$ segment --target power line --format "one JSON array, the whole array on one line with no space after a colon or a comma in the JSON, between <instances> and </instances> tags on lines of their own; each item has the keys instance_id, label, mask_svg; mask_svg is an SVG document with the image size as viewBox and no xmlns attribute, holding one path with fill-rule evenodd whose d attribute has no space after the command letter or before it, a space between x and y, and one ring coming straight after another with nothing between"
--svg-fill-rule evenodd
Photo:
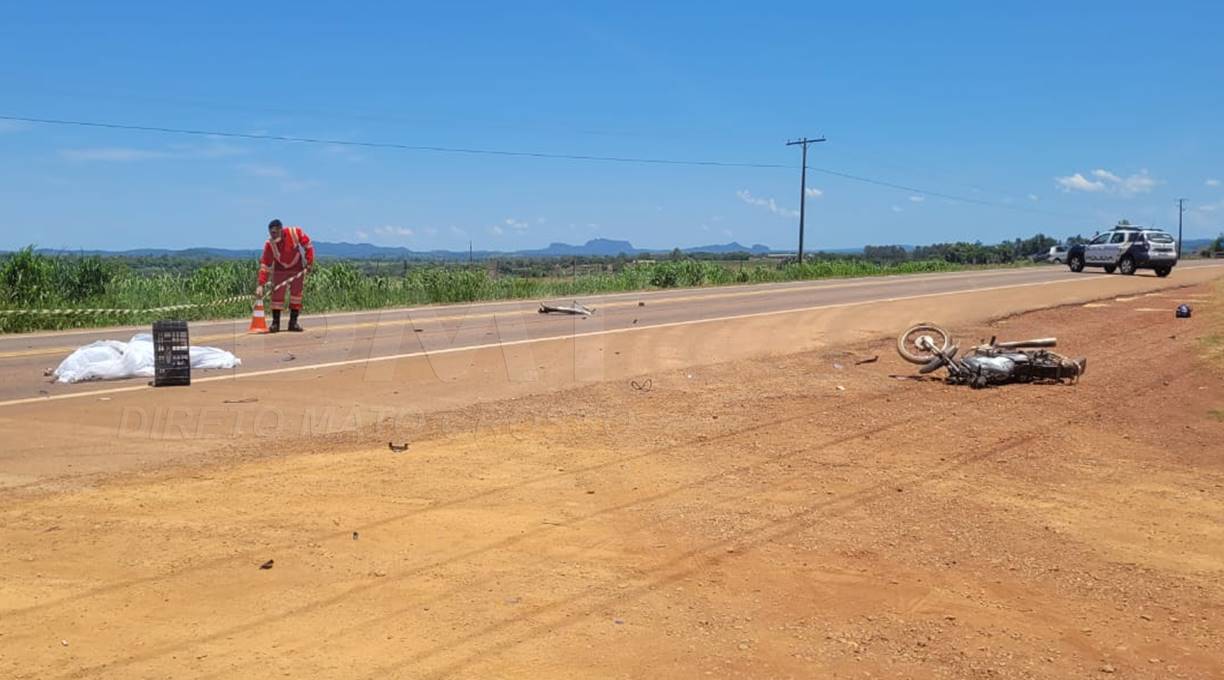
<instances>
[{"instance_id":1,"label":"power line","mask_svg":"<svg viewBox=\"0 0 1224 680\"><path fill-rule=\"evenodd\" d=\"M427 145L416 145L388 142L368 142L322 138L254 133L248 133L110 123L63 119L53 119L0 115L0 120L53 125L186 135L216 138L225 138L356 147L459 154L568 160L664 165L784 169L789 167L781 164L667 159L519 151Z\"/></svg>"},{"instance_id":2,"label":"power line","mask_svg":"<svg viewBox=\"0 0 1224 680\"><path fill-rule=\"evenodd\" d=\"M1006 209L1050 216L1065 217L1080 219L1096 219L1083 215L1078 215L990 201L922 189L886 181L861 176L825 168L815 167L808 167L813 171L846 179L923 195L989 207Z\"/></svg>"},{"instance_id":3,"label":"power line","mask_svg":"<svg viewBox=\"0 0 1224 680\"><path fill-rule=\"evenodd\" d=\"M204 137L365 148L455 154L650 165L763 169L793 169L789 164L728 161L677 159L503 150L471 147L456 147L433 145L418 145L390 142L367 142L351 140L298 136L114 123L68 119L60 119L0 114L0 120L47 125ZM1073 219L1097 219L1084 215L1078 215L984 200L920 188L805 164L806 169L849 180L939 198L992 208Z\"/></svg>"}]
</instances>

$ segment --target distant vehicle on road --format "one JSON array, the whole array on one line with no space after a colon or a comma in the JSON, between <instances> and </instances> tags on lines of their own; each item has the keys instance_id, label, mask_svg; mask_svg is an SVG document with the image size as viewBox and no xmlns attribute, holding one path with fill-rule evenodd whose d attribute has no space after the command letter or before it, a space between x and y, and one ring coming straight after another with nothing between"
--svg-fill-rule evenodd
<instances>
[{"instance_id":1,"label":"distant vehicle on road","mask_svg":"<svg viewBox=\"0 0 1224 680\"><path fill-rule=\"evenodd\" d=\"M1178 261L1176 240L1163 230L1133 226L1119 226L1099 234L1086 244L1071 246L1066 255L1067 263L1071 271L1080 272L1086 267L1101 267L1108 273L1119 272L1130 276L1140 269L1151 269L1160 277L1168 276Z\"/></svg>"},{"instance_id":2,"label":"distant vehicle on road","mask_svg":"<svg viewBox=\"0 0 1224 680\"><path fill-rule=\"evenodd\" d=\"M1067 258L1068 246L1062 245L1051 246L1048 250L1033 253L1029 258L1033 263L1049 263L1062 264L1066 262Z\"/></svg>"}]
</instances>

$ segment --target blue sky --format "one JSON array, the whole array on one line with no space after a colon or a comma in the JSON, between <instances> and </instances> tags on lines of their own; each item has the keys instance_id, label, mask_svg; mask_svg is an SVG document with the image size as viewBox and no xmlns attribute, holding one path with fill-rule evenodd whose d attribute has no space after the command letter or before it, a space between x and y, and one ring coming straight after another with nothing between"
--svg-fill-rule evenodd
<instances>
[{"instance_id":1,"label":"blue sky","mask_svg":"<svg viewBox=\"0 0 1224 680\"><path fill-rule=\"evenodd\" d=\"M258 247L270 217L302 225L316 238L429 248L518 249L606 236L656 248L736 241L794 248L798 205L798 150L783 143L791 137L825 134L829 142L814 146L809 165L970 200L964 201L809 172L808 247L966 240L996 241L1020 235L1090 233L1119 219L1176 227L1176 197L1188 197L1187 237L1212 235L1224 229L1224 13L1218 3L1026 3L1006 8L990 3L571 3L359 3L208 3L129 3L6 3L0 10L0 115L394 143L556 153L787 164L787 168L665 166L463 155L131 132L0 121L0 247Z\"/></svg>"}]
</instances>

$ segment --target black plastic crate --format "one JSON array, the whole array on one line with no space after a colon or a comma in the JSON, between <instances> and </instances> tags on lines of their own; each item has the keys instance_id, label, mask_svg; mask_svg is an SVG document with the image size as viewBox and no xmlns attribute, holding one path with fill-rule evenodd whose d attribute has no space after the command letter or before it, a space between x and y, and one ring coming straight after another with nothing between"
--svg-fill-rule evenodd
<instances>
[{"instance_id":1,"label":"black plastic crate","mask_svg":"<svg viewBox=\"0 0 1224 680\"><path fill-rule=\"evenodd\" d=\"M190 357L188 327L187 321L163 320L155 322L153 326L153 336L155 367L154 386L190 386Z\"/></svg>"}]
</instances>

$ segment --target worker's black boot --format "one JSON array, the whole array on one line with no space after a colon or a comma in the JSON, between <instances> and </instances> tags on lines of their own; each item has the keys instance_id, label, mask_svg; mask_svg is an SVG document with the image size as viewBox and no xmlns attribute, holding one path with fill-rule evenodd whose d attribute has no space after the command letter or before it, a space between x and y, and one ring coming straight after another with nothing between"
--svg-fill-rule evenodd
<instances>
[{"instance_id":1,"label":"worker's black boot","mask_svg":"<svg viewBox=\"0 0 1224 680\"><path fill-rule=\"evenodd\" d=\"M299 325L298 319L300 310L295 309L291 309L288 329L291 332L303 332L304 329Z\"/></svg>"},{"instance_id":2,"label":"worker's black boot","mask_svg":"<svg viewBox=\"0 0 1224 680\"><path fill-rule=\"evenodd\" d=\"M269 333L276 333L280 331L280 322L281 310L272 310L272 322L268 329Z\"/></svg>"}]
</instances>

